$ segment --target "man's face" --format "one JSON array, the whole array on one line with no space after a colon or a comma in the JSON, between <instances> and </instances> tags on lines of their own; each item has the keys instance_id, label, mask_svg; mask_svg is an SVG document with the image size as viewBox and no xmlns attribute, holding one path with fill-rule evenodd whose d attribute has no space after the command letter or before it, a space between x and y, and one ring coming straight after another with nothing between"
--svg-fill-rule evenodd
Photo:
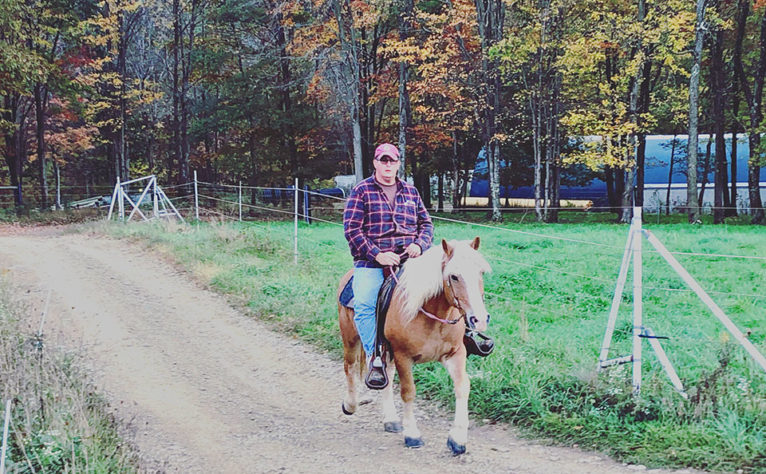
<instances>
[{"instance_id":1,"label":"man's face","mask_svg":"<svg viewBox=\"0 0 766 474\"><path fill-rule=\"evenodd\" d=\"M378 179L389 182L395 179L400 165L400 161L389 156L385 155L373 161L376 174Z\"/></svg>"}]
</instances>

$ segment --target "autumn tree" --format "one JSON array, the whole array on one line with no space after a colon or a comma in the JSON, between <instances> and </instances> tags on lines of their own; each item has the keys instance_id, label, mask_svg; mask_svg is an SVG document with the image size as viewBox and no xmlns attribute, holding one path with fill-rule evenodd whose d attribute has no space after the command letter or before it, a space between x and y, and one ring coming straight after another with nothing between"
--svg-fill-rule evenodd
<instances>
[{"instance_id":1,"label":"autumn tree","mask_svg":"<svg viewBox=\"0 0 766 474\"><path fill-rule=\"evenodd\" d=\"M749 122L747 130L749 140L748 191L753 224L762 224L766 223L760 191L759 179L761 164L761 139L763 115L762 109L764 80L766 76L766 15L764 5L755 4L758 8L750 9L750 0L738 0L738 9L736 25L736 41L734 57L734 65L748 110ZM750 37L745 38L749 20L757 20L758 40L754 40Z\"/></svg>"}]
</instances>

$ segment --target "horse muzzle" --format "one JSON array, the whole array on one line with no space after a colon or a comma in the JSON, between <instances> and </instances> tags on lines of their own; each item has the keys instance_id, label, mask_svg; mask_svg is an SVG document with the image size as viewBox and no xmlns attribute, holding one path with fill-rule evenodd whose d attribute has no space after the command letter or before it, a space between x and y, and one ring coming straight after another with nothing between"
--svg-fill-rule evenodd
<instances>
[{"instance_id":1,"label":"horse muzzle","mask_svg":"<svg viewBox=\"0 0 766 474\"><path fill-rule=\"evenodd\" d=\"M465 317L466 324L470 330L480 330L478 331L486 330L490 319L490 315L488 314L483 319L474 314L466 314Z\"/></svg>"}]
</instances>

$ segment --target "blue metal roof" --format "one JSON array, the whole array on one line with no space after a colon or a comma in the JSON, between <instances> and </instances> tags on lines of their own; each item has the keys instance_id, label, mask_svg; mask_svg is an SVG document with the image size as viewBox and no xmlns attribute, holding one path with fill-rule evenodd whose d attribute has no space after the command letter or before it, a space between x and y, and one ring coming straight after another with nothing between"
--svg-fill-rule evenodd
<instances>
[{"instance_id":1,"label":"blue metal roof","mask_svg":"<svg viewBox=\"0 0 766 474\"><path fill-rule=\"evenodd\" d=\"M670 183L679 184L686 184L685 163L687 135L652 135L646 137L646 148L645 185L667 185L669 176L672 140L677 139L674 155L675 164ZM599 179L594 179L584 186L561 186L560 195L562 199L586 199L595 200L602 199L606 194L606 183ZM470 190L469 197L486 197L489 193L489 186L486 177L487 171L486 154L483 148L478 155ZM746 135L740 133L737 138L737 182L747 183L748 171L749 145ZM534 194L534 186L523 186L515 188L501 186L500 198L532 198ZM704 158L709 136L699 135L700 158ZM727 169L730 169L731 147L731 135L729 134L726 141ZM760 182L766 182L766 167L762 167L760 177ZM709 184L714 182L713 163L707 180ZM714 154L714 144L711 153L711 161ZM700 172L697 178L701 181L702 177Z\"/></svg>"}]
</instances>

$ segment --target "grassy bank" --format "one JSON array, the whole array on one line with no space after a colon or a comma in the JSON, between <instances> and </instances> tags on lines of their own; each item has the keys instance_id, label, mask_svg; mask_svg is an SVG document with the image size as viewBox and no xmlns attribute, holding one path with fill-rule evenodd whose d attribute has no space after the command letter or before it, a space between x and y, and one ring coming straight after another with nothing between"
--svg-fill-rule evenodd
<instances>
[{"instance_id":1,"label":"grassy bank","mask_svg":"<svg viewBox=\"0 0 766 474\"><path fill-rule=\"evenodd\" d=\"M627 234L627 226L603 223L545 225L512 223L495 229L438 221L435 238L482 238L482 251L495 270L486 279L487 302L493 317L489 332L496 339L497 349L488 359L469 361L472 384L470 408L475 418L510 422L528 429L528 433L606 452L621 460L653 466L690 467L719 471L766 472L766 376L656 252L644 252L644 324L670 339L661 341L691 397L687 402L674 391L649 345L644 344L642 397L632 398L629 366L621 366L599 373L595 369ZM107 228L113 235L137 239L164 250L217 290L241 301L253 314L340 355L335 295L338 278L352 265L341 227L331 224L300 225L299 266L293 264L292 221L191 226L112 225ZM762 310L766 296L761 286L766 277L766 260L678 254L678 259L740 328L750 332L750 341L766 354L766 316ZM647 225L671 251L760 257L766 245L763 229L743 226L689 226L685 224ZM416 375L419 394L450 404L453 390L446 372L436 364L419 365ZM624 295L610 356L631 353L631 290Z\"/></svg>"},{"instance_id":2,"label":"grassy bank","mask_svg":"<svg viewBox=\"0 0 766 474\"><path fill-rule=\"evenodd\" d=\"M86 376L79 367L76 355L45 346L45 341L34 337L40 317L13 299L8 283L0 279L0 386L2 421L5 416L6 400L13 399L6 466L9 473L59 472L97 472L122 473L137 472L137 463L134 455L118 434L105 401L88 383Z\"/></svg>"}]
</instances>

